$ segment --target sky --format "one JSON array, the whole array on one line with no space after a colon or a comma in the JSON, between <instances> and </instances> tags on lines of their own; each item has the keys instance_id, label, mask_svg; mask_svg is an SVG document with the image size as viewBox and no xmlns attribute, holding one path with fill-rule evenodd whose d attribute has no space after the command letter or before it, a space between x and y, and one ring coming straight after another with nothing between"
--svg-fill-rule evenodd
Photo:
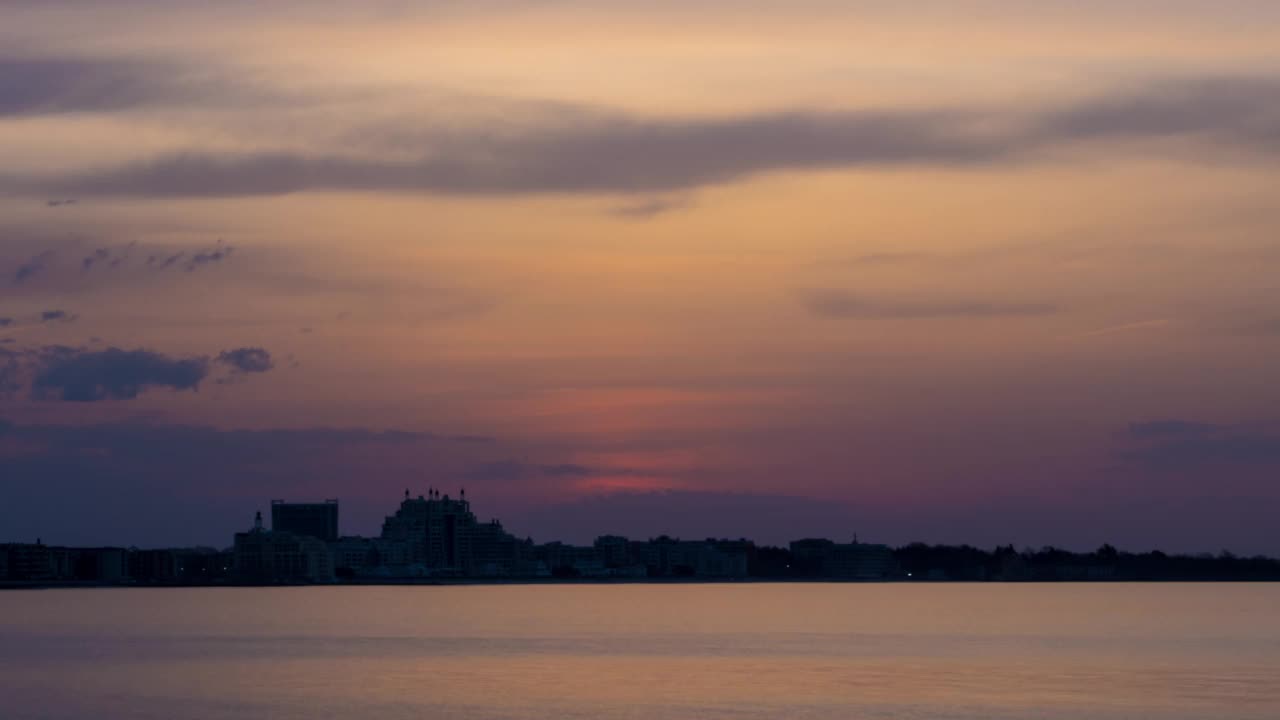
<instances>
[{"instance_id":1,"label":"sky","mask_svg":"<svg viewBox=\"0 0 1280 720\"><path fill-rule=\"evenodd\" d=\"M442 2L0 0L0 540L79 544L223 546L273 499L341 498L343 533L374 534L405 492L466 489L476 511L520 536L584 542L599 534L751 537L771 544L814 535L891 543L928 542L1280 554L1280 5L1270 0L986 0L588 3L577 0Z\"/></svg>"}]
</instances>

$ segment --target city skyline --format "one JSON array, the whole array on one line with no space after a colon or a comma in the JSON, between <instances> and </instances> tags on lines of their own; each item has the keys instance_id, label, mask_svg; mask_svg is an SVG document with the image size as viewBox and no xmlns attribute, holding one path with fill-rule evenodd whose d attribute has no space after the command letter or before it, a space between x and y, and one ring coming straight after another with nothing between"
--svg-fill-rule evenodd
<instances>
[{"instance_id":1,"label":"city skyline","mask_svg":"<svg viewBox=\"0 0 1280 720\"><path fill-rule=\"evenodd\" d=\"M1280 288L1273 277L1280 260L1280 5L1270 0L1109 0L728 3L432 2L315 0L271 3L116 0L0 3L0 507L0 541L58 538L67 544L194 545L215 542L268 498L340 498L349 527L371 536L402 488L467 487L518 534L586 541L600 533L745 536L776 544L809 534L929 543L1280 554L1280 382Z\"/></svg>"},{"instance_id":2,"label":"city skyline","mask_svg":"<svg viewBox=\"0 0 1280 720\"><path fill-rule=\"evenodd\" d=\"M1242 557L1230 552L1173 555L1157 550L1133 552L1107 544L1082 553L1049 546L1019 549L1010 544L988 550L970 545L937 545L915 542L898 547L858 538L834 539L809 534L780 545L761 544L749 537L672 537L665 534L640 539L613 532L598 535L587 544L518 536L508 531L498 519L482 520L461 489L455 497L433 488L413 497L408 489L376 535L366 536L342 531L339 499L308 502L270 501L269 523L258 510L250 527L236 530L228 547L77 547L51 543L0 543L0 589L82 586L98 587L331 585L336 584L377 585L533 582L720 582L724 581L927 582L995 582L1274 581L1280 578L1280 560L1263 556Z\"/></svg>"},{"instance_id":3,"label":"city skyline","mask_svg":"<svg viewBox=\"0 0 1280 720\"><path fill-rule=\"evenodd\" d=\"M747 542L762 548L774 548L814 541L863 544L856 529L843 533L823 533L817 526L804 529L780 541L775 538L764 539L745 533L725 533L703 528L681 533L667 530L635 530L635 526L611 526L599 518L579 535L565 536L553 533L536 536L526 532L512 531L497 517L480 515L473 512L464 487L453 496L438 488L429 488L423 493L413 494L409 488L404 488L398 511L389 515L384 513L376 526L354 529L343 526L340 498L306 499L273 498L266 501L267 515L260 508L252 511L252 523L234 526L233 535L238 537L247 533L276 532L311 537L330 545L350 540L366 541L373 538L405 540L405 529L393 530L404 523L405 512L420 513L431 507L449 514L456 512L468 517L471 526L490 529L513 542L546 545L587 545L605 538L641 538L696 542ZM63 547L112 548L148 551L180 549L226 550L232 547L224 542L174 544L156 543L145 545L114 542L70 543L42 536L33 539L0 537L0 545L47 545ZM1085 554L1098 548L1066 547L1048 544L1006 542L986 545L974 542L932 543L919 540L882 543L880 538L872 538L869 544L877 546L932 546L954 548L1010 548L1025 553L1048 551ZM1165 549L1153 546L1117 548L1121 553L1165 553ZM1265 553L1238 554L1227 548L1219 548L1215 553L1236 557L1274 559ZM1202 549L1197 552L1173 552L1177 557L1212 557L1215 552ZM1099 547L1117 550L1111 542L1103 542ZM627 513L622 519L635 520L635 513Z\"/></svg>"}]
</instances>

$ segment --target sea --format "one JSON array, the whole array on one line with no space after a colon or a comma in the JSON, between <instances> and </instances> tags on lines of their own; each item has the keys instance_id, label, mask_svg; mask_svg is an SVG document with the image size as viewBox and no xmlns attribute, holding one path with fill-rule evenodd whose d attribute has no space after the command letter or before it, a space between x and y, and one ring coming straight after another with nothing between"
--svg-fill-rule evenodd
<instances>
[{"instance_id":1,"label":"sea","mask_svg":"<svg viewBox=\"0 0 1280 720\"><path fill-rule=\"evenodd\" d=\"M562 720L773 719L989 720L1000 719L1275 720L1280 717L1280 584L1186 584L724 583L720 584L592 584L17 590L0 592L0 717L5 720L206 719L340 720L433 718Z\"/></svg>"}]
</instances>

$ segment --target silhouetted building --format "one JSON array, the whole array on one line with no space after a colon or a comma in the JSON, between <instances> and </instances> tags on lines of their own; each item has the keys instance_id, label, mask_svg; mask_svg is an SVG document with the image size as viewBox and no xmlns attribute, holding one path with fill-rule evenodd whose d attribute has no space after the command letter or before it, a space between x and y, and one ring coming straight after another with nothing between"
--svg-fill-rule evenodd
<instances>
[{"instance_id":1,"label":"silhouetted building","mask_svg":"<svg viewBox=\"0 0 1280 720\"><path fill-rule=\"evenodd\" d=\"M386 553L385 562L397 574L418 575L423 574L447 576L508 575L517 573L521 568L522 556L527 546L506 533L496 521L489 523L478 522L465 497L465 489L456 500L433 489L424 497L411 498L407 490L398 511L385 519L380 538Z\"/></svg>"},{"instance_id":2,"label":"silhouetted building","mask_svg":"<svg viewBox=\"0 0 1280 720\"><path fill-rule=\"evenodd\" d=\"M178 559L176 550L166 549L144 550L132 549L128 555L129 574L136 582L145 583L175 583L178 579Z\"/></svg>"},{"instance_id":3,"label":"silhouetted building","mask_svg":"<svg viewBox=\"0 0 1280 720\"><path fill-rule=\"evenodd\" d=\"M236 579L243 582L262 583L328 582L334 579L332 558L329 547L316 537L262 529L261 513L257 513L253 530L235 534L233 550L233 566Z\"/></svg>"},{"instance_id":4,"label":"silhouetted building","mask_svg":"<svg viewBox=\"0 0 1280 720\"><path fill-rule=\"evenodd\" d=\"M533 569L533 544L531 540L521 540L506 532L499 521L495 519L487 523L478 524L473 528L471 545L472 555L470 566L472 574L478 577L504 577L530 575Z\"/></svg>"},{"instance_id":5,"label":"silhouetted building","mask_svg":"<svg viewBox=\"0 0 1280 720\"><path fill-rule=\"evenodd\" d=\"M608 574L600 555L594 547L574 546L558 542L553 542L537 546L535 550L535 557L551 576L560 577L602 577Z\"/></svg>"},{"instance_id":6,"label":"silhouetted building","mask_svg":"<svg viewBox=\"0 0 1280 720\"><path fill-rule=\"evenodd\" d=\"M3 551L6 557L7 579L20 581L57 580L59 575L51 547L38 542L34 544L11 544L4 546Z\"/></svg>"},{"instance_id":7,"label":"silhouetted building","mask_svg":"<svg viewBox=\"0 0 1280 720\"><path fill-rule=\"evenodd\" d=\"M205 584L225 581L231 576L234 564L234 555L232 551L223 551L205 547L195 547L175 550L179 580L183 582Z\"/></svg>"},{"instance_id":8,"label":"silhouetted building","mask_svg":"<svg viewBox=\"0 0 1280 720\"><path fill-rule=\"evenodd\" d=\"M63 547L48 547L48 555L52 578L58 579L76 579L76 556L71 548Z\"/></svg>"},{"instance_id":9,"label":"silhouetted building","mask_svg":"<svg viewBox=\"0 0 1280 720\"><path fill-rule=\"evenodd\" d=\"M76 555L70 548L49 546L44 544L38 540L35 544L10 544L5 547L6 562L9 579L24 581L51 581L76 579Z\"/></svg>"},{"instance_id":10,"label":"silhouetted building","mask_svg":"<svg viewBox=\"0 0 1280 720\"><path fill-rule=\"evenodd\" d=\"M330 499L320 503L290 503L280 500L271 500L271 514L272 530L313 537L325 542L336 542L339 537L339 524L338 520L339 506L338 500Z\"/></svg>"},{"instance_id":11,"label":"silhouetted building","mask_svg":"<svg viewBox=\"0 0 1280 720\"><path fill-rule=\"evenodd\" d=\"M375 570L383 565L383 554L379 549L377 540L360 537L344 537L329 544L335 576L342 578L348 578L375 574Z\"/></svg>"},{"instance_id":12,"label":"silhouetted building","mask_svg":"<svg viewBox=\"0 0 1280 720\"><path fill-rule=\"evenodd\" d=\"M793 557L803 575L841 579L875 580L890 577L896 569L892 551L888 546L855 542L842 544L825 539L805 539L791 542L790 547Z\"/></svg>"},{"instance_id":13,"label":"silhouetted building","mask_svg":"<svg viewBox=\"0 0 1280 720\"><path fill-rule=\"evenodd\" d=\"M639 542L615 535L602 535L589 547L554 542L541 545L510 535L497 520L478 522L462 492L456 500L433 490L412 500L407 492L396 513L386 518L379 538L338 537L338 501L302 504L272 501L273 530L265 530L259 512L252 530L236 534L232 549L194 548L143 550L112 547L74 548L23 543L0 544L0 583L20 586L82 583L214 584L232 581L256 584L330 582L336 579L557 577L566 578L824 578L854 580L905 579L951 581L1108 581L1113 580L1280 581L1280 561L1264 557L1243 558L1224 552L1218 555L1172 556L1156 551L1133 555L1106 544L1094 552L1078 553L1051 547L1018 551L1010 544L989 552L968 545L950 546L914 543L892 550L883 545L815 539L794 540L788 548L757 546L747 539L685 541L665 536Z\"/></svg>"},{"instance_id":14,"label":"silhouetted building","mask_svg":"<svg viewBox=\"0 0 1280 720\"><path fill-rule=\"evenodd\" d=\"M646 567L650 577L747 577L748 559L746 549L735 541L681 541L664 535L644 543L632 544L632 551L637 561Z\"/></svg>"},{"instance_id":15,"label":"silhouetted building","mask_svg":"<svg viewBox=\"0 0 1280 720\"><path fill-rule=\"evenodd\" d=\"M617 569L639 564L634 561L631 551L631 542L625 537L612 535L598 536L593 545L605 567L611 569Z\"/></svg>"},{"instance_id":16,"label":"silhouetted building","mask_svg":"<svg viewBox=\"0 0 1280 720\"><path fill-rule=\"evenodd\" d=\"M70 555L73 566L74 579L84 581L118 583L130 578L128 551L123 548L103 547L101 548L80 548L70 549Z\"/></svg>"},{"instance_id":17,"label":"silhouetted building","mask_svg":"<svg viewBox=\"0 0 1280 720\"><path fill-rule=\"evenodd\" d=\"M3 569L0 579L29 582L50 582L69 581L118 583L130 579L128 551L122 548L73 548L50 546L38 542L34 544L11 544L0 546L0 565Z\"/></svg>"}]
</instances>

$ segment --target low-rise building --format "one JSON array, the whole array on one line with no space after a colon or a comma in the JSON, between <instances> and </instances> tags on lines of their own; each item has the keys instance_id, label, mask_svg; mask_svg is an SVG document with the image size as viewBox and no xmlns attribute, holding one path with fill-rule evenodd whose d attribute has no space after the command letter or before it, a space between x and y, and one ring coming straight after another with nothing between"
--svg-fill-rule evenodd
<instances>
[{"instance_id":1,"label":"low-rise building","mask_svg":"<svg viewBox=\"0 0 1280 720\"><path fill-rule=\"evenodd\" d=\"M536 547L535 558L547 569L552 576L563 577L603 577L608 575L604 562L595 547L569 545L561 542L551 542Z\"/></svg>"},{"instance_id":2,"label":"low-rise building","mask_svg":"<svg viewBox=\"0 0 1280 720\"><path fill-rule=\"evenodd\" d=\"M177 572L181 582L202 584L223 582L230 578L233 570L234 558L232 550L218 550L206 547L176 549Z\"/></svg>"},{"instance_id":3,"label":"low-rise building","mask_svg":"<svg viewBox=\"0 0 1280 720\"><path fill-rule=\"evenodd\" d=\"M803 575L840 579L874 580L888 578L895 571L895 562L890 547L883 545L854 542L842 544L825 539L805 539L791 542L790 547L794 559Z\"/></svg>"},{"instance_id":4,"label":"low-rise building","mask_svg":"<svg viewBox=\"0 0 1280 720\"><path fill-rule=\"evenodd\" d=\"M262 526L261 513L257 513L253 530L235 534L233 550L234 577L241 582L270 583L331 582L334 578L333 561L330 549L325 543L314 537L265 530Z\"/></svg>"},{"instance_id":5,"label":"low-rise building","mask_svg":"<svg viewBox=\"0 0 1280 720\"><path fill-rule=\"evenodd\" d=\"M20 581L53 580L58 578L59 565L56 555L48 545L38 542L34 544L15 543L5 546L6 563L8 567L8 579Z\"/></svg>"},{"instance_id":6,"label":"low-rise building","mask_svg":"<svg viewBox=\"0 0 1280 720\"><path fill-rule=\"evenodd\" d=\"M625 537L614 535L605 535L596 538L593 545L606 568L617 569L637 565L631 551L632 543Z\"/></svg>"},{"instance_id":7,"label":"low-rise building","mask_svg":"<svg viewBox=\"0 0 1280 720\"><path fill-rule=\"evenodd\" d=\"M378 541L368 538L347 536L329 544L335 576L340 577L357 577L375 575L378 568L383 567L383 555L378 546Z\"/></svg>"},{"instance_id":8,"label":"low-rise building","mask_svg":"<svg viewBox=\"0 0 1280 720\"><path fill-rule=\"evenodd\" d=\"M662 535L645 543L634 544L631 549L637 561L647 567L649 575L655 577L712 577L721 578L746 577L748 572L748 555L746 546L737 541L722 541L711 539L703 541L683 541Z\"/></svg>"},{"instance_id":9,"label":"low-rise building","mask_svg":"<svg viewBox=\"0 0 1280 720\"><path fill-rule=\"evenodd\" d=\"M69 549L67 554L73 569L72 576L75 580L110 583L118 583L130 579L129 566L129 555L127 549L115 547L101 547L97 548L81 548ZM56 551L62 549L55 549L55 557L60 555Z\"/></svg>"},{"instance_id":10,"label":"low-rise building","mask_svg":"<svg viewBox=\"0 0 1280 720\"><path fill-rule=\"evenodd\" d=\"M132 549L128 555L129 573L135 582L144 583L175 583L178 579L178 564L177 551L170 549L152 549L146 550Z\"/></svg>"}]
</instances>

